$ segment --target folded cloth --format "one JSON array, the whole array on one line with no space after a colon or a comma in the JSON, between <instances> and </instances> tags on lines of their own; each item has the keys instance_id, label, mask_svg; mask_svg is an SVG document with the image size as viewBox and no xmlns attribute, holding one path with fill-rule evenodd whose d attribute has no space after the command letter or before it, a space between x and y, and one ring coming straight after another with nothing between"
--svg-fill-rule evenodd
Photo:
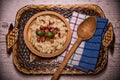
<instances>
[{"instance_id":1,"label":"folded cloth","mask_svg":"<svg viewBox=\"0 0 120 80\"><path fill-rule=\"evenodd\" d=\"M94 70L96 66L97 61L100 50L100 49L102 42L103 37L105 32L108 21L108 19L102 18L96 18L97 22L96 31L92 38L88 40L84 41L81 42L81 43L76 50L70 59L67 65L68 65L74 68L82 70L86 72L88 72L90 70ZM68 53L72 46L74 44L78 37L77 35L77 31L78 25L88 17L90 16L85 15L75 12L74 11L70 20L70 24L72 31L72 38L69 46L64 53L57 58L57 61L61 62L66 57L64 56Z\"/></svg>"}]
</instances>

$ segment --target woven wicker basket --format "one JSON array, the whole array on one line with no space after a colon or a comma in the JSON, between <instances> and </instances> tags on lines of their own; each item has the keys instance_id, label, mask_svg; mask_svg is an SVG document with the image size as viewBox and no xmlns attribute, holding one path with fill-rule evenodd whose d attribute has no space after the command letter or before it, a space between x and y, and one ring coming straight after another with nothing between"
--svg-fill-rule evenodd
<instances>
[{"instance_id":1,"label":"woven wicker basket","mask_svg":"<svg viewBox=\"0 0 120 80\"><path fill-rule=\"evenodd\" d=\"M42 5L29 5L20 9L17 13L15 21L15 27L7 36L7 47L8 49L12 47L13 45L13 61L16 67L19 71L24 73L27 74L53 74L59 65L59 64L56 60L56 56L55 58L47 59L42 58L35 55L26 47L23 37L23 33L24 27L26 23L32 15L33 15L39 12L46 11L52 11L57 12L64 16L66 18L70 19L71 15L72 15L73 11L80 12L80 13L92 16L96 16L98 17L105 18L105 16L101 8L95 5L76 5L58 6L54 6L50 5L46 6ZM62 73L63 74L96 74L104 70L106 66L108 58L107 53L107 48L110 43L113 39L113 29L112 24L109 24L107 28L107 30L104 37L100 52L96 67L94 71L90 71L87 73L84 72L80 70L70 68L69 66L66 66ZM12 40L10 39L13 38ZM16 34L17 32L17 36Z\"/></svg>"}]
</instances>

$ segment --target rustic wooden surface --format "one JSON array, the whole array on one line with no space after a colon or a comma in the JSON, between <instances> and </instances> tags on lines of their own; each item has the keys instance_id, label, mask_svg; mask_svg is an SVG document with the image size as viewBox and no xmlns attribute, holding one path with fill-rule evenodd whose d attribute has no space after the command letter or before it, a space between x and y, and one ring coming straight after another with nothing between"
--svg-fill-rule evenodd
<instances>
[{"instance_id":1,"label":"rustic wooden surface","mask_svg":"<svg viewBox=\"0 0 120 80\"><path fill-rule=\"evenodd\" d=\"M120 16L119 5L120 1L114 0L0 0L0 80L50 80L50 79L52 75L26 75L19 72L16 69L13 64L12 59L12 55L8 55L6 51L6 44L5 35L6 35L8 30L8 26L12 23L14 24L16 12L22 7L26 5L33 4L37 4L37 5L41 4L48 5L52 4L55 5L59 4L63 5L70 4L95 4L101 7L103 10L106 16L113 25L115 34L115 41L114 52L112 53L108 51L108 64L105 70L99 74L95 75L62 75L60 79L61 80L97 80L118 80L120 79L119 74L120 76L120 36L119 38L120 32Z\"/></svg>"}]
</instances>

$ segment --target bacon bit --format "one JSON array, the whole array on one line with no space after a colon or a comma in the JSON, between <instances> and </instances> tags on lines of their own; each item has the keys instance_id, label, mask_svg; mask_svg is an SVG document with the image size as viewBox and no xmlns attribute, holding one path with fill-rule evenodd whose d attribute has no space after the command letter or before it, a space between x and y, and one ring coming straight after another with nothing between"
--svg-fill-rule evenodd
<instances>
[{"instance_id":1,"label":"bacon bit","mask_svg":"<svg viewBox=\"0 0 120 80\"><path fill-rule=\"evenodd\" d=\"M57 34L58 30L59 29L54 28L56 29L52 32L55 34Z\"/></svg>"},{"instance_id":2,"label":"bacon bit","mask_svg":"<svg viewBox=\"0 0 120 80\"><path fill-rule=\"evenodd\" d=\"M53 28L51 28L50 31L52 32L56 29Z\"/></svg>"},{"instance_id":3,"label":"bacon bit","mask_svg":"<svg viewBox=\"0 0 120 80\"><path fill-rule=\"evenodd\" d=\"M45 32L49 32L49 29L45 29Z\"/></svg>"},{"instance_id":4,"label":"bacon bit","mask_svg":"<svg viewBox=\"0 0 120 80\"><path fill-rule=\"evenodd\" d=\"M45 32L45 30L40 30L43 32Z\"/></svg>"},{"instance_id":5,"label":"bacon bit","mask_svg":"<svg viewBox=\"0 0 120 80\"><path fill-rule=\"evenodd\" d=\"M40 42L40 40L41 40L39 36L37 36L37 41Z\"/></svg>"},{"instance_id":6,"label":"bacon bit","mask_svg":"<svg viewBox=\"0 0 120 80\"><path fill-rule=\"evenodd\" d=\"M60 30L58 28L54 28L58 31Z\"/></svg>"},{"instance_id":7,"label":"bacon bit","mask_svg":"<svg viewBox=\"0 0 120 80\"><path fill-rule=\"evenodd\" d=\"M46 38L45 36L42 36L40 39L41 42L45 42Z\"/></svg>"},{"instance_id":8,"label":"bacon bit","mask_svg":"<svg viewBox=\"0 0 120 80\"><path fill-rule=\"evenodd\" d=\"M54 43L54 39L50 39L50 42L53 43Z\"/></svg>"},{"instance_id":9,"label":"bacon bit","mask_svg":"<svg viewBox=\"0 0 120 80\"><path fill-rule=\"evenodd\" d=\"M47 25L47 28L50 29L52 27L49 25Z\"/></svg>"},{"instance_id":10,"label":"bacon bit","mask_svg":"<svg viewBox=\"0 0 120 80\"><path fill-rule=\"evenodd\" d=\"M46 40L49 41L49 38L46 37Z\"/></svg>"},{"instance_id":11,"label":"bacon bit","mask_svg":"<svg viewBox=\"0 0 120 80\"><path fill-rule=\"evenodd\" d=\"M45 28L45 26L40 26L40 30L44 30Z\"/></svg>"}]
</instances>

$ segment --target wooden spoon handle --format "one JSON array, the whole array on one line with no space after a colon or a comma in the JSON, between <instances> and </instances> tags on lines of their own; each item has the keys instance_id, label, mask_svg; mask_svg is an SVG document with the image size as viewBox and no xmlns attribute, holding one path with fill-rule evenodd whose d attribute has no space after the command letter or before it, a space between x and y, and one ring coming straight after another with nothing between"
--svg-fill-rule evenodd
<instances>
[{"instance_id":1,"label":"wooden spoon handle","mask_svg":"<svg viewBox=\"0 0 120 80\"><path fill-rule=\"evenodd\" d=\"M74 52L80 43L81 43L82 39L80 38L79 38L77 40L73 45L71 49L68 54L67 54L62 62L55 73L54 74L52 78L50 79L53 80L57 80L60 74L68 62Z\"/></svg>"}]
</instances>

